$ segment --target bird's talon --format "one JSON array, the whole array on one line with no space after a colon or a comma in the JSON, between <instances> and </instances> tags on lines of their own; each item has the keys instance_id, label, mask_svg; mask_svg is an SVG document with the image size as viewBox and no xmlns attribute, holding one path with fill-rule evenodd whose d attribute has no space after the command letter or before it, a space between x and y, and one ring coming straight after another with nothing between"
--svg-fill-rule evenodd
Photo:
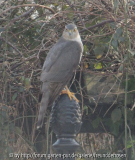
<instances>
[{"instance_id":1,"label":"bird's talon","mask_svg":"<svg viewBox=\"0 0 135 160\"><path fill-rule=\"evenodd\" d=\"M68 94L69 99L72 100L72 97L75 101L79 102L79 101L75 96L74 97L75 93L69 91L69 90L66 86L66 90L62 90L60 94L60 95L64 94Z\"/></svg>"}]
</instances>

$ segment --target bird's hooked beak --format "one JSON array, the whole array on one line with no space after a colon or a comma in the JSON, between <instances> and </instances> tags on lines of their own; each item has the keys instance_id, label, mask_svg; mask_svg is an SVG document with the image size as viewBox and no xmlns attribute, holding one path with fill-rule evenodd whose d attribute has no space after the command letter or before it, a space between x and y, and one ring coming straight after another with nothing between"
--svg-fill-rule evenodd
<instances>
[{"instance_id":1,"label":"bird's hooked beak","mask_svg":"<svg viewBox=\"0 0 135 160\"><path fill-rule=\"evenodd\" d=\"M73 31L69 30L69 36L71 36L72 32Z\"/></svg>"}]
</instances>

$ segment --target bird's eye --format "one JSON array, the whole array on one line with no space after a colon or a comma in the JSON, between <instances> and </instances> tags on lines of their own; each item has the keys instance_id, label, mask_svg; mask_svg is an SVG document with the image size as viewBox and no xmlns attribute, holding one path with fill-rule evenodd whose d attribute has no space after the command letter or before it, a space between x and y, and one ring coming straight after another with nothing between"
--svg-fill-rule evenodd
<instances>
[{"instance_id":1,"label":"bird's eye","mask_svg":"<svg viewBox=\"0 0 135 160\"><path fill-rule=\"evenodd\" d=\"M65 30L66 31L68 31L67 27Z\"/></svg>"},{"instance_id":2,"label":"bird's eye","mask_svg":"<svg viewBox=\"0 0 135 160\"><path fill-rule=\"evenodd\" d=\"M72 30L75 32L76 32L76 29Z\"/></svg>"}]
</instances>

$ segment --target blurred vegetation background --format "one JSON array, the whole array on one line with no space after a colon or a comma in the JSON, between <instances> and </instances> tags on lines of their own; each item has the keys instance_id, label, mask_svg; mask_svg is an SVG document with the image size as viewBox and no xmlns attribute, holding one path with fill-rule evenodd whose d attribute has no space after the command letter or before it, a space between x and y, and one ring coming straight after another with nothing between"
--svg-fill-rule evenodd
<instances>
[{"instance_id":1,"label":"blurred vegetation background","mask_svg":"<svg viewBox=\"0 0 135 160\"><path fill-rule=\"evenodd\" d=\"M5 160L10 160L9 153L52 153L53 132L49 129L49 119L46 123L46 127L41 132L36 130L37 115L39 106L38 99L41 83L39 79L43 63L49 50L56 42L59 39L66 24L73 22L78 26L84 46L84 51L82 61L77 71L79 75L75 80L75 89L77 94L80 98L84 122L86 122L86 128L91 128L95 129L102 128L102 133L98 130L92 133L91 129L85 130L85 133L80 133L77 138L82 146L82 153L105 153L109 152L114 153L124 153L128 154L128 160L134 160L135 154L135 133L134 129L135 125L135 103L134 99L135 89L135 0L2 0L0 3L0 159ZM111 81L109 88L103 88ZM96 86L96 91L91 87ZM109 95L108 101L105 98Z\"/></svg>"}]
</instances>

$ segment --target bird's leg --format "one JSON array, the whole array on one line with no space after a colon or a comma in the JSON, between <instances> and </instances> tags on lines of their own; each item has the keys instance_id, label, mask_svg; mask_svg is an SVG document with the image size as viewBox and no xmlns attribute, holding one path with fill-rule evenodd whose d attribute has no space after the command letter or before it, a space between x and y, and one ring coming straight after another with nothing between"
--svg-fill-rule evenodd
<instances>
[{"instance_id":1,"label":"bird's leg","mask_svg":"<svg viewBox=\"0 0 135 160\"><path fill-rule=\"evenodd\" d=\"M70 92L70 91L66 85L65 88L65 89L61 91L60 95L63 94L68 94L68 95L70 99L71 101L72 99L72 97L75 101L79 102L79 100L73 95L76 93Z\"/></svg>"}]
</instances>

